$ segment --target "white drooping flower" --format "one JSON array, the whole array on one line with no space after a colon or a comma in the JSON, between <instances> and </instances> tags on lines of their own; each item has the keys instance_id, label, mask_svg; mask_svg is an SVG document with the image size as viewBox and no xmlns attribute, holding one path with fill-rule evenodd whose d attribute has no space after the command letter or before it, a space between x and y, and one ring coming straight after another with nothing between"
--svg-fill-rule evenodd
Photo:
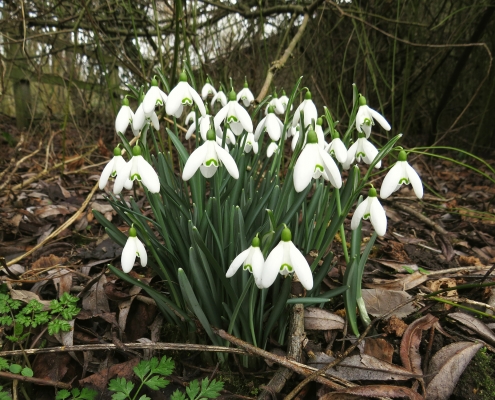
<instances>
[{"instance_id":1,"label":"white drooping flower","mask_svg":"<svg viewBox=\"0 0 495 400\"><path fill-rule=\"evenodd\" d=\"M204 116L199 116L198 121L199 125L200 133L204 141L205 139L206 141L206 135L208 131L210 128L211 116L207 114ZM186 133L185 138L187 140L189 139L196 130L197 124L196 125L195 115L192 123L189 127Z\"/></svg>"},{"instance_id":2,"label":"white drooping flower","mask_svg":"<svg viewBox=\"0 0 495 400\"><path fill-rule=\"evenodd\" d=\"M364 132L366 135L368 139L371 133L371 128L374 123L374 119L387 131L391 130L391 126L381 114L367 106L365 97L361 95L359 97L359 108L356 117L356 129L360 132Z\"/></svg>"},{"instance_id":3,"label":"white drooping flower","mask_svg":"<svg viewBox=\"0 0 495 400\"><path fill-rule=\"evenodd\" d=\"M153 77L150 88L146 94L142 103L143 105L143 110L145 115L148 115L155 110L155 106L158 105L164 106L167 100L167 96L158 86L158 81Z\"/></svg>"},{"instance_id":4,"label":"white drooping flower","mask_svg":"<svg viewBox=\"0 0 495 400\"><path fill-rule=\"evenodd\" d=\"M186 117L184 123L186 125L190 125L191 123L196 121L196 113L193 109L193 111L189 112Z\"/></svg>"},{"instance_id":5,"label":"white drooping flower","mask_svg":"<svg viewBox=\"0 0 495 400\"><path fill-rule=\"evenodd\" d=\"M269 288L274 282L279 273L284 276L292 273L296 274L303 287L308 290L311 290L313 286L313 277L311 269L303 254L298 250L291 240L291 232L287 227L282 230L281 240L269 254L263 266L259 288Z\"/></svg>"},{"instance_id":6,"label":"white drooping flower","mask_svg":"<svg viewBox=\"0 0 495 400\"><path fill-rule=\"evenodd\" d=\"M287 95L286 94L285 90L282 90L282 95L279 99L284 108L284 113L287 109L288 103L289 103L289 99ZM293 104L291 104L291 106L290 110L292 111L293 107Z\"/></svg>"},{"instance_id":7,"label":"white drooping flower","mask_svg":"<svg viewBox=\"0 0 495 400\"><path fill-rule=\"evenodd\" d=\"M271 142L267 147L267 157L270 158L272 157L275 152L278 152L279 148L279 144L276 142Z\"/></svg>"},{"instance_id":8,"label":"white drooping flower","mask_svg":"<svg viewBox=\"0 0 495 400\"><path fill-rule=\"evenodd\" d=\"M187 76L185 72L181 72L179 79L179 82L175 88L169 94L166 104L166 113L169 115L173 115L178 119L182 114L184 105L193 106L191 105L196 104L201 114L202 115L206 115L206 110L203 101L195 89L191 87L187 81Z\"/></svg>"},{"instance_id":9,"label":"white drooping flower","mask_svg":"<svg viewBox=\"0 0 495 400\"><path fill-rule=\"evenodd\" d=\"M380 191L380 197L384 199L388 198L392 193L400 189L402 185L411 183L414 192L420 200L423 196L423 186L420 178L416 171L411 167L407 161L407 156L405 151L401 150L398 156L398 160L394 166L389 171L383 181Z\"/></svg>"},{"instance_id":10,"label":"white drooping flower","mask_svg":"<svg viewBox=\"0 0 495 400\"><path fill-rule=\"evenodd\" d=\"M129 100L125 97L124 97L121 108L118 113L115 122L115 126L116 132L120 132L124 135L127 128L132 121L134 117L134 113L129 106Z\"/></svg>"},{"instance_id":11,"label":"white drooping flower","mask_svg":"<svg viewBox=\"0 0 495 400\"><path fill-rule=\"evenodd\" d=\"M158 193L160 190L160 183L158 175L153 168L141 155L141 149L139 145L135 145L132 150L133 156L122 170L122 172L119 171L116 178L113 190L114 194L118 194L122 191L123 187L129 188L128 185L128 181L138 180L152 193Z\"/></svg>"},{"instance_id":12,"label":"white drooping flower","mask_svg":"<svg viewBox=\"0 0 495 400\"><path fill-rule=\"evenodd\" d=\"M218 102L220 102L221 106L224 107L228 103L227 98L225 94L222 90L219 90L213 97L210 104L212 109L214 109L215 104Z\"/></svg>"},{"instance_id":13,"label":"white drooping flower","mask_svg":"<svg viewBox=\"0 0 495 400\"><path fill-rule=\"evenodd\" d=\"M152 124L155 129L159 131L159 121L157 116L154 110L149 113L145 113L144 108L144 97L140 100L142 100L135 113L132 122L132 129L135 136L137 137L147 122Z\"/></svg>"},{"instance_id":14,"label":"white drooping flower","mask_svg":"<svg viewBox=\"0 0 495 400\"><path fill-rule=\"evenodd\" d=\"M215 96L217 93L216 89L213 87L211 83L209 78L207 78L207 80L201 91L201 95L203 100L205 100L210 96Z\"/></svg>"},{"instance_id":15,"label":"white drooping flower","mask_svg":"<svg viewBox=\"0 0 495 400\"><path fill-rule=\"evenodd\" d=\"M125 170L126 164L127 164L121 154L121 150L118 146L113 150L114 156L110 161L105 167L102 172L99 182L99 187L101 191L106 185L110 176L115 178L118 174Z\"/></svg>"},{"instance_id":16,"label":"white drooping flower","mask_svg":"<svg viewBox=\"0 0 495 400\"><path fill-rule=\"evenodd\" d=\"M128 273L132 270L137 255L140 259L141 266L145 267L147 264L147 253L145 248L143 244L137 237L137 233L135 228L131 227L129 230L129 236L127 240L121 255L121 263L123 272Z\"/></svg>"},{"instance_id":17,"label":"white drooping flower","mask_svg":"<svg viewBox=\"0 0 495 400\"><path fill-rule=\"evenodd\" d=\"M215 126L220 126L223 121L229 124L230 128L237 137L245 130L248 132L253 132L253 124L250 116L248 112L237 102L236 93L232 90L229 94L229 102L218 112L214 118Z\"/></svg>"},{"instance_id":18,"label":"white drooping flower","mask_svg":"<svg viewBox=\"0 0 495 400\"><path fill-rule=\"evenodd\" d=\"M245 154L251 152L251 150L257 155L259 146L257 141L256 141L253 133L247 133L247 136L245 140L244 150Z\"/></svg>"},{"instance_id":19,"label":"white drooping flower","mask_svg":"<svg viewBox=\"0 0 495 400\"><path fill-rule=\"evenodd\" d=\"M192 178L192 177L199 168L203 176L210 179L216 172L219 166L223 164L231 176L235 179L239 179L239 172L235 161L229 153L216 142L216 135L213 130L209 130L207 134L207 140L190 155L184 167L182 177L186 181Z\"/></svg>"},{"instance_id":20,"label":"white drooping flower","mask_svg":"<svg viewBox=\"0 0 495 400\"><path fill-rule=\"evenodd\" d=\"M325 150L331 155L336 158L339 163L345 164L347 159L347 150L339 135L337 131L334 130L332 136L332 141L327 145Z\"/></svg>"},{"instance_id":21,"label":"white drooping flower","mask_svg":"<svg viewBox=\"0 0 495 400\"><path fill-rule=\"evenodd\" d=\"M295 164L293 179L296 192L302 192L310 183L312 178L317 179L322 175L325 180L329 180L332 185L337 188L341 188L342 181L339 169L329 154L318 145L315 131L311 127L307 136L307 142Z\"/></svg>"},{"instance_id":22,"label":"white drooping flower","mask_svg":"<svg viewBox=\"0 0 495 400\"><path fill-rule=\"evenodd\" d=\"M375 188L371 188L366 199L359 204L354 213L351 222L351 229L353 230L357 229L362 219L370 219L372 225L376 232L380 236L385 236L387 229L387 220L386 213L379 201L377 197L377 193Z\"/></svg>"},{"instance_id":23,"label":"white drooping flower","mask_svg":"<svg viewBox=\"0 0 495 400\"><path fill-rule=\"evenodd\" d=\"M277 116L275 115L273 106L269 106L267 114L259 123L254 133L254 137L256 141L259 140L260 135L265 129L270 137L273 141L278 141L280 138L283 131L283 124Z\"/></svg>"},{"instance_id":24,"label":"white drooping flower","mask_svg":"<svg viewBox=\"0 0 495 400\"><path fill-rule=\"evenodd\" d=\"M316 121L318 117L317 110L315 105L312 100L312 96L310 91L308 90L305 95L305 98L301 104L297 108L295 111L292 123L294 127L299 123L301 112L303 112L304 116L303 126L306 127Z\"/></svg>"},{"instance_id":25,"label":"white drooping flower","mask_svg":"<svg viewBox=\"0 0 495 400\"><path fill-rule=\"evenodd\" d=\"M318 144L321 148L325 148L326 144L322 127L322 118L318 118L316 121L315 130L315 132L317 136ZM299 126L297 126L294 130L293 138L291 143L291 147L292 151L294 151L297 145L299 138L300 131L298 130ZM306 137L305 137L303 142L302 147L304 147L306 143Z\"/></svg>"},{"instance_id":26,"label":"white drooping flower","mask_svg":"<svg viewBox=\"0 0 495 400\"><path fill-rule=\"evenodd\" d=\"M344 169L349 169L351 164L356 160L358 162L364 161L366 164L370 165L373 161L379 152L373 144L367 140L367 139L361 132L360 136L354 144L348 149L347 154L347 158L343 166ZM381 164L380 160L375 166L375 168L380 168Z\"/></svg>"},{"instance_id":27,"label":"white drooping flower","mask_svg":"<svg viewBox=\"0 0 495 400\"><path fill-rule=\"evenodd\" d=\"M261 289L261 275L263 267L264 261L265 261L262 253L260 249L260 240L257 235L252 241L252 245L246 250L240 253L232 262L226 274L226 277L229 278L233 276L242 265L244 270L246 270L253 274L254 279L257 286Z\"/></svg>"},{"instance_id":28,"label":"white drooping flower","mask_svg":"<svg viewBox=\"0 0 495 400\"><path fill-rule=\"evenodd\" d=\"M245 107L249 107L254 100L254 96L250 90L248 86L247 79L244 84L243 90L242 88L237 95L237 99L238 103L241 99Z\"/></svg>"},{"instance_id":29,"label":"white drooping flower","mask_svg":"<svg viewBox=\"0 0 495 400\"><path fill-rule=\"evenodd\" d=\"M272 99L269 101L265 109L265 114L269 114L269 107L273 107L274 112L278 114L282 114L285 112L285 108L281 100L278 96L276 92L274 92Z\"/></svg>"}]
</instances>

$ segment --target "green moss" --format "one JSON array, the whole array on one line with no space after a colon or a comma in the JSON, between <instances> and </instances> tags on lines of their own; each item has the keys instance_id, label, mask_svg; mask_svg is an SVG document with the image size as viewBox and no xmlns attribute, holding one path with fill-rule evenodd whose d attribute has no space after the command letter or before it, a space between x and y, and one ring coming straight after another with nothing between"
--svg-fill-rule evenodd
<instances>
[{"instance_id":1,"label":"green moss","mask_svg":"<svg viewBox=\"0 0 495 400\"><path fill-rule=\"evenodd\" d=\"M495 368L495 360L493 355L487 353L486 348L482 348L476 355L466 369L461 378L456 388L463 388L463 399L471 399L490 400L495 399L495 376L493 376L493 371Z\"/></svg>"}]
</instances>

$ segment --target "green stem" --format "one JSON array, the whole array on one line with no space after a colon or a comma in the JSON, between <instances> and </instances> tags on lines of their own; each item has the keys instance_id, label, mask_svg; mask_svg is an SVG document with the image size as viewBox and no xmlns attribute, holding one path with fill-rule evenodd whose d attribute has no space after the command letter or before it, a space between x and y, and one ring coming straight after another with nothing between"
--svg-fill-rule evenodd
<instances>
[{"instance_id":1,"label":"green stem","mask_svg":"<svg viewBox=\"0 0 495 400\"><path fill-rule=\"evenodd\" d=\"M342 246L346 262L347 263L349 263L349 257L345 233L344 225L343 222L340 226L340 231ZM339 218L342 214L342 211L340 197L340 190L337 188L335 188L334 191L336 202L337 209Z\"/></svg>"},{"instance_id":2,"label":"green stem","mask_svg":"<svg viewBox=\"0 0 495 400\"><path fill-rule=\"evenodd\" d=\"M486 317L493 319L495 319L495 316L489 314L460 304L447 300L446 299L433 296L430 296L429 298L436 301L440 302L469 311L477 314L481 316Z\"/></svg>"}]
</instances>

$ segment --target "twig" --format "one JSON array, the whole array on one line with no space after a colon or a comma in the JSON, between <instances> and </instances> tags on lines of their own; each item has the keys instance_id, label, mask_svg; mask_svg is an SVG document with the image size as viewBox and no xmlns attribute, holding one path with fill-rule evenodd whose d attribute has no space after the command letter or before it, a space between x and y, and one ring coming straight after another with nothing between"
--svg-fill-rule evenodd
<instances>
[{"instance_id":1,"label":"twig","mask_svg":"<svg viewBox=\"0 0 495 400\"><path fill-rule=\"evenodd\" d=\"M125 347L129 349L145 349L162 350L185 351L195 351L216 352L242 354L247 354L247 352L241 349L218 346L183 343L169 343L158 342L154 343L125 343ZM118 347L114 344L108 343L110 344L92 344L68 346L63 346L47 348L42 348L18 350L4 351L0 352L0 356L12 356L24 354L58 353L65 352L113 350Z\"/></svg>"},{"instance_id":2,"label":"twig","mask_svg":"<svg viewBox=\"0 0 495 400\"><path fill-rule=\"evenodd\" d=\"M445 229L435 222L426 216L422 214L418 211L408 206L404 205L400 203L393 203L393 207L401 210L415 217L428 225L438 233L448 236L450 234Z\"/></svg>"},{"instance_id":3,"label":"twig","mask_svg":"<svg viewBox=\"0 0 495 400\"><path fill-rule=\"evenodd\" d=\"M89 203L92 198L98 187L98 182L97 182L81 206L78 211L61 226L47 237L41 242L30 250L22 255L12 260L7 263L8 266L15 264L43 246L49 241L55 237L61 232L75 222L79 216L85 209Z\"/></svg>"},{"instance_id":4,"label":"twig","mask_svg":"<svg viewBox=\"0 0 495 400\"><path fill-rule=\"evenodd\" d=\"M303 21L296 34L292 40L289 44L281 58L273 62L271 66L268 71L265 81L259 94L256 99L256 103L260 103L266 96L276 72L284 66L295 47L300 40L307 26L309 19L309 14L305 12Z\"/></svg>"},{"instance_id":5,"label":"twig","mask_svg":"<svg viewBox=\"0 0 495 400\"><path fill-rule=\"evenodd\" d=\"M428 272L428 276L440 275L454 273L461 272L476 271L480 271L491 268L493 266L468 266L464 267L454 268L449 269L434 271L430 271Z\"/></svg>"},{"instance_id":6,"label":"twig","mask_svg":"<svg viewBox=\"0 0 495 400\"><path fill-rule=\"evenodd\" d=\"M38 153L41 149L42 142L40 142L37 150L36 150L17 161L13 169L9 173L4 181L0 186L0 190L3 190L8 184L21 164ZM6 170L1 173L0 174L0 179L2 179L4 174L9 170L9 166Z\"/></svg>"},{"instance_id":7,"label":"twig","mask_svg":"<svg viewBox=\"0 0 495 400\"><path fill-rule=\"evenodd\" d=\"M0 372L0 377L8 379L34 383L34 384L39 385L45 385L52 386L64 389L70 389L71 385L66 383L55 381L48 380L37 378L24 376L7 372Z\"/></svg>"}]
</instances>

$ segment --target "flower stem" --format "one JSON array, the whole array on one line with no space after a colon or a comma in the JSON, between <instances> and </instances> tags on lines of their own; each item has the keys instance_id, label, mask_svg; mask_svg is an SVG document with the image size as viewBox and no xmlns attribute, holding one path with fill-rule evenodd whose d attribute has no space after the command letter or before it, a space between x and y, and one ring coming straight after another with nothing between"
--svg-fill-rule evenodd
<instances>
[{"instance_id":1,"label":"flower stem","mask_svg":"<svg viewBox=\"0 0 495 400\"><path fill-rule=\"evenodd\" d=\"M345 234L344 224L342 223L340 226L340 233L342 245L343 250L346 262L347 263L349 263L349 256L348 252L346 239ZM336 189L335 187L334 192L336 200L336 204L339 217L342 215L342 211L340 197L340 191L337 187Z\"/></svg>"}]
</instances>

